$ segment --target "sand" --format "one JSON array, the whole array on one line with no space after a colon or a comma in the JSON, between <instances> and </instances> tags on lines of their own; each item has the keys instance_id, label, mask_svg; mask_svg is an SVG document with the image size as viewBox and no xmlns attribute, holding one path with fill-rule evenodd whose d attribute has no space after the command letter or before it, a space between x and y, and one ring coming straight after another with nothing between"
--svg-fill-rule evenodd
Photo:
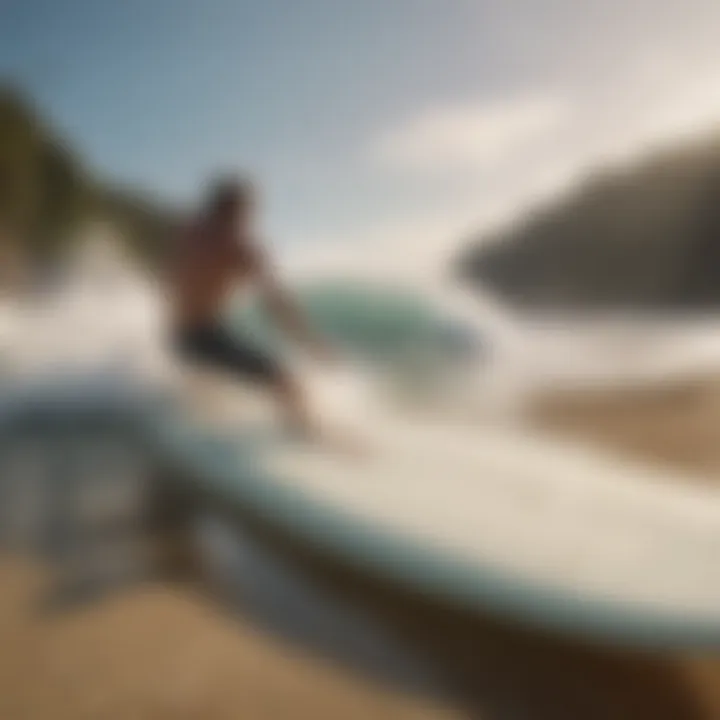
<instances>
[{"instance_id":1,"label":"sand","mask_svg":"<svg viewBox=\"0 0 720 720\"><path fill-rule=\"evenodd\" d=\"M31 614L31 600L43 579L42 573L26 564L8 560L0 562L0 717L4 720L236 720L327 719L343 718L363 720L370 717L403 720L460 717L368 683L318 659L305 657L297 650L256 631L251 625L221 617L211 604L188 593L180 594L164 587L153 587L115 598L78 613L43 619Z\"/></svg>"},{"instance_id":2,"label":"sand","mask_svg":"<svg viewBox=\"0 0 720 720\"><path fill-rule=\"evenodd\" d=\"M704 477L711 482L720 481L720 376L705 376L637 390L614 391L600 390L548 395L539 399L531 410L532 422L542 429L551 429L566 437L576 438L623 456L638 458L663 467L689 471L688 477Z\"/></svg>"}]
</instances>

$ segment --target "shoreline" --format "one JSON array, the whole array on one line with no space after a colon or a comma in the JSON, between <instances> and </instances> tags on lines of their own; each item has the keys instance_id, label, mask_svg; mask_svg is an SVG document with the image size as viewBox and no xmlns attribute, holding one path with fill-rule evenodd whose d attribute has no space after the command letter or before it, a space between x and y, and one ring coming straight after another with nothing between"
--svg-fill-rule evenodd
<instances>
[{"instance_id":1,"label":"shoreline","mask_svg":"<svg viewBox=\"0 0 720 720\"><path fill-rule=\"evenodd\" d=\"M720 482L720 373L706 373L647 386L623 389L604 389L556 392L539 397L529 407L527 419L531 426L598 447L603 450L656 465L701 474L710 482Z\"/></svg>"}]
</instances>

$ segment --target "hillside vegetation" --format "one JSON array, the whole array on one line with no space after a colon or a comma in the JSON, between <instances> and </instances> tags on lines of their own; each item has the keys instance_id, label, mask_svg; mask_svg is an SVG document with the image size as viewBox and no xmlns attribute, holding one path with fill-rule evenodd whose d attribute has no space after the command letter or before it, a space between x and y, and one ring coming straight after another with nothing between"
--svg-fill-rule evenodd
<instances>
[{"instance_id":1,"label":"hillside vegetation","mask_svg":"<svg viewBox=\"0 0 720 720\"><path fill-rule=\"evenodd\" d=\"M648 309L706 309L720 306L720 135L660 152L633 164L596 173L558 202L536 210L492 243L473 242L459 261L461 275L495 290L514 304L532 308L559 309L583 308Z\"/></svg>"},{"instance_id":2,"label":"hillside vegetation","mask_svg":"<svg viewBox=\"0 0 720 720\"><path fill-rule=\"evenodd\" d=\"M126 242L143 257L149 260L158 257L172 224L172 212L147 198L141 193L108 184L99 180L76 150L68 145L39 114L30 101L14 88L0 86L0 232L5 246L11 244L27 259L35 263L50 261L63 251L72 240L84 222L95 220L110 220L117 226Z\"/></svg>"}]
</instances>

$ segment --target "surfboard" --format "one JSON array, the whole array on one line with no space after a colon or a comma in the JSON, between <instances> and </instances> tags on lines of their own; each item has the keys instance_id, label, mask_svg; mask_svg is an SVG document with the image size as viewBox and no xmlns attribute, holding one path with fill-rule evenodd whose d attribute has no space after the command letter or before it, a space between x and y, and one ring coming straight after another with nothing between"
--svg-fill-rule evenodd
<instances>
[{"instance_id":1,"label":"surfboard","mask_svg":"<svg viewBox=\"0 0 720 720\"><path fill-rule=\"evenodd\" d=\"M506 616L552 630L630 645L669 648L718 647L720 635L720 491L705 483L621 460L512 427L473 423L439 414L365 410L360 431L373 450L363 459L328 451L320 445L290 443L267 417L254 423L248 418L234 429L215 430L178 416L155 427L157 443L202 492L248 511L306 543L332 555L351 566L455 603Z\"/></svg>"},{"instance_id":2,"label":"surfboard","mask_svg":"<svg viewBox=\"0 0 720 720\"><path fill-rule=\"evenodd\" d=\"M160 396L151 402L151 388L100 373L96 378L58 381L56 376L5 391L0 404L0 426L6 435L20 422L31 428L71 428L83 416L97 426L106 415L114 426L139 431L159 462L176 472L169 477L196 495L200 510L205 502L250 514L353 569L465 608L494 613L540 628L636 647L718 649L720 640L720 491L710 484L611 457L554 439L540 437L517 427L470 421L438 411L421 412L357 397L346 419L361 418L359 429L372 451L362 458L287 439L273 415L246 413L244 404L233 425L212 426Z\"/></svg>"}]
</instances>

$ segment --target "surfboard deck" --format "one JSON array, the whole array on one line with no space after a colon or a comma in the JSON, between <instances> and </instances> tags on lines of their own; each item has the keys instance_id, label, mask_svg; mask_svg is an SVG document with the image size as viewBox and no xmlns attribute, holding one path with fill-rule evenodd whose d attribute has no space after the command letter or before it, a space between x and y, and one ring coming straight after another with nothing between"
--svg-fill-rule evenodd
<instances>
[{"instance_id":1,"label":"surfboard deck","mask_svg":"<svg viewBox=\"0 0 720 720\"><path fill-rule=\"evenodd\" d=\"M77 419L79 409L97 419L105 411L117 414L117 424L142 430L160 462L178 472L172 482L182 483L197 496L199 508L205 500L250 514L357 569L464 606L497 613L546 628L618 643L666 648L719 648L720 640L720 490L573 446L525 434L522 430L454 421L444 417L379 413L366 416L363 427L373 452L362 461L312 445L288 441L279 424L264 417L239 419L238 424L219 429L169 407L144 408L147 394L137 387L135 396L121 383L106 392L99 380L96 388L85 383L71 391L65 383L56 393L43 386L33 394L3 399L0 416L6 430L19 418L69 427L63 418Z\"/></svg>"},{"instance_id":2,"label":"surfboard deck","mask_svg":"<svg viewBox=\"0 0 720 720\"><path fill-rule=\"evenodd\" d=\"M261 423L233 432L198 431L187 419L164 437L165 448L209 490L354 565L462 604L500 612L551 628L627 643L674 647L720 646L720 573L716 561L720 547L720 492L656 470L628 464L579 448L526 435L523 431L388 416L374 419L364 428L372 450L363 460L327 451L320 446L287 442L277 428Z\"/></svg>"}]
</instances>

